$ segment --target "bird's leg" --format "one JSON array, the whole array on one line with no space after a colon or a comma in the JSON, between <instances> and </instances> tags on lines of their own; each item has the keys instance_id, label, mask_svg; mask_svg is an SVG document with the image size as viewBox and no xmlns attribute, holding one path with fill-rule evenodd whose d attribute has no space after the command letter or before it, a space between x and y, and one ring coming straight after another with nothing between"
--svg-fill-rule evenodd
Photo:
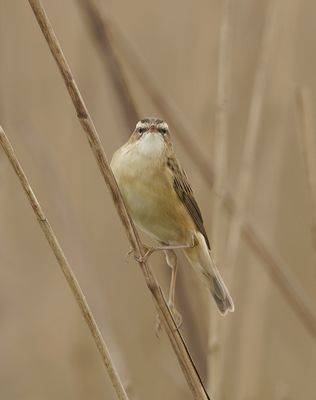
<instances>
[{"instance_id":1,"label":"bird's leg","mask_svg":"<svg viewBox=\"0 0 316 400\"><path fill-rule=\"evenodd\" d=\"M178 265L177 261L177 257L175 251L172 249L165 251L165 255L166 261L168 265L171 269L171 277L169 295L168 300L168 304L170 308L174 308L175 300L175 292L176 280Z\"/></svg>"},{"instance_id":2,"label":"bird's leg","mask_svg":"<svg viewBox=\"0 0 316 400\"><path fill-rule=\"evenodd\" d=\"M180 313L176 310L175 305L175 295L176 279L178 267L177 262L177 257L175 251L168 246L168 250L164 250L166 261L168 265L171 269L171 278L169 294L168 299L168 305L174 317L178 329L181 325L182 321L182 317ZM161 326L159 315L157 315L156 333L158 337Z\"/></svg>"},{"instance_id":3,"label":"bird's leg","mask_svg":"<svg viewBox=\"0 0 316 400\"><path fill-rule=\"evenodd\" d=\"M198 245L197 237L194 234L192 237L192 243L186 244L178 244L170 245L162 243L162 244L163 245L154 247L144 246L146 251L144 255L140 257L135 257L135 259L139 262L146 262L147 260L154 252L159 251L171 251L175 250L180 249L192 248Z\"/></svg>"},{"instance_id":4,"label":"bird's leg","mask_svg":"<svg viewBox=\"0 0 316 400\"><path fill-rule=\"evenodd\" d=\"M182 323L182 318L181 314L177 311L174 304L175 302L175 289L176 285L177 265L177 258L175 250L180 249L194 248L198 245L198 241L195 235L192 235L192 242L188 244L181 244L169 245L165 243L161 242L160 246L153 247L145 246L144 244L145 254L140 257L134 256L137 262L146 262L153 253L157 251L164 251L167 264L168 264L171 269L171 279L168 300L168 305L176 323L177 329L179 329ZM161 323L159 315L157 315L156 332L158 338L161 327ZM127 255L128 256L133 252L132 248Z\"/></svg>"}]
</instances>

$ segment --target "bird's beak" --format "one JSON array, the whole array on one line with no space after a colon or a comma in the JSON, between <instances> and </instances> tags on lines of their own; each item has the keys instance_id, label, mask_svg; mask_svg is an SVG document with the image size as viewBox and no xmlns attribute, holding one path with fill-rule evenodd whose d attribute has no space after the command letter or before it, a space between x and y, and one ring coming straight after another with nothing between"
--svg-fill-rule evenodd
<instances>
[{"instance_id":1,"label":"bird's beak","mask_svg":"<svg viewBox=\"0 0 316 400\"><path fill-rule=\"evenodd\" d=\"M152 124L151 126L150 124L149 131L149 132L153 132L152 133L156 132L156 128L154 124Z\"/></svg>"}]
</instances>

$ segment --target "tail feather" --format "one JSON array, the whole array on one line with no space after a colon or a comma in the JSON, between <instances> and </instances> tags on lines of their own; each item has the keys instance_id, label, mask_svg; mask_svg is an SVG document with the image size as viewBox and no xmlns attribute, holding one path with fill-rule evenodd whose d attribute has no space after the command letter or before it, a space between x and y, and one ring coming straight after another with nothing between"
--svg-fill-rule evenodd
<instances>
[{"instance_id":1,"label":"tail feather","mask_svg":"<svg viewBox=\"0 0 316 400\"><path fill-rule=\"evenodd\" d=\"M199 238L199 243L197 247L190 249L186 250L185 253L189 261L192 265L198 271L201 278L206 284L209 289L220 312L223 315L227 314L227 312L234 312L234 304L231 296L217 269L209 251L203 238Z\"/></svg>"},{"instance_id":2,"label":"tail feather","mask_svg":"<svg viewBox=\"0 0 316 400\"><path fill-rule=\"evenodd\" d=\"M207 275L207 282L214 299L219 310L222 315L224 315L228 312L234 312L234 304L227 288L218 273L213 275Z\"/></svg>"}]
</instances>

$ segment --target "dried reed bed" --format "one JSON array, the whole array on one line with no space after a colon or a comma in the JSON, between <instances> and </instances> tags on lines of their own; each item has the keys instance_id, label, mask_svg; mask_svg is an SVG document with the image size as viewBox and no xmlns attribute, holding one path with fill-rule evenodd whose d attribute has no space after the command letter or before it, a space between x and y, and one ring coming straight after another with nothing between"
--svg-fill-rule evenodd
<instances>
[{"instance_id":1,"label":"dried reed bed","mask_svg":"<svg viewBox=\"0 0 316 400\"><path fill-rule=\"evenodd\" d=\"M230 398L233 393L235 399L254 398L289 398L304 394L307 399L313 392L308 364L313 360L313 347L315 336L315 318L313 297L308 295L308 290L313 287L312 280L307 277L313 275L309 270L309 262L312 266L310 253L304 254L302 250L304 241L304 250L308 249L309 237L298 227L295 243L290 244L291 233L279 227L285 221L279 218L285 209L290 222L292 218L288 204L292 199L282 197L282 180L277 187L273 186L279 197L283 199L282 207L272 210L272 214L266 218L275 218L275 224L284 235L288 248L280 247L280 241L272 229L268 235L268 230L262 229L262 219L250 218L247 213L252 211L247 208L240 225L238 241L239 241L238 252L240 259L238 263L238 274L234 269L233 290L237 304L236 314L229 319L219 320L219 328L213 324L213 319L205 322L211 326L210 337L211 351L208 358L209 372L209 384L210 392L216 394L216 398ZM193 178L193 184L198 190L199 198L199 185L214 185L214 195L215 209L221 201L224 211L220 219L223 234L218 238L214 237L217 231L216 222L212 227L215 231L212 235L212 240L216 255L220 256L220 266L223 265L221 256L225 248L226 234L231 216L233 221L236 218L240 209L238 201L237 191L223 190L219 189L218 160L211 160L206 156L207 152L203 151L203 141L210 143L209 132L196 131L197 125L192 127L191 119L197 121L197 116L192 112L180 112L179 109L185 109L186 102L178 96L174 96L179 107L173 108L169 101L169 96L165 96L166 90L164 77L163 66L156 76L153 72L153 58L144 46L145 41L135 35L147 21L143 18L132 18L133 13L130 8L131 16L135 25L131 28L124 14L117 12L122 9L119 3L105 5L110 11L104 21L108 28L108 38L111 48L120 56L116 58L119 68L129 74L122 73L126 84L124 91L128 86L134 106L136 97L138 102L136 109L148 109L140 97L134 96L134 85L129 84L137 81L140 86L144 85L143 89L155 103L156 110L173 125L173 130L177 133L178 142L187 142L182 148L187 150L181 155L187 160L191 158L194 171L188 171ZM234 6L231 16L231 24L229 28L233 30L233 41L232 45L233 67L231 72L233 79L233 91L229 111L226 117L234 124L228 125L227 147L222 147L218 139L214 140L215 149L222 148L228 153L226 165L229 169L233 168L237 170L241 160L231 150L232 143L236 143L234 137L238 138L242 149L244 136L240 133L241 121L244 115L248 115L251 98L247 90L239 90L242 88L253 87L252 76L256 73L257 63L250 60L258 60L258 55L252 57L253 47L260 40L252 40L248 37L243 38L243 44L247 49L243 50L238 37L238 32L242 31L255 37L261 30L254 27L263 24L267 4L259 3L254 7L244 2ZM305 167L305 175L302 187L308 182L309 203L313 205L313 195L311 189L311 174L313 174L313 152L316 148L312 145L307 145L306 135L306 129L312 134L312 119L313 83L304 69L304 86L308 87L310 95L304 98L302 102L297 98L295 107L298 115L298 123L297 130L299 138L303 145L303 159ZM148 350L148 363L142 363L137 344L138 339L134 339L134 343L124 348L124 341L118 341L122 346L124 357L129 367L131 376L138 383L135 383L136 391L140 391L140 398L147 398L150 392L154 398L155 394L151 393L151 387L156 384L150 381L155 371L143 368L145 364L150 366L150 355L159 353L164 339L157 344L151 345L150 352ZM258 152L258 157L254 161L252 166L256 171L260 162L260 158L265 160L268 167L273 161L269 151L265 146L271 145L266 138L269 130L274 127L275 119L279 118L280 108L285 107L285 91L284 84L286 80L282 80L282 84L276 83L271 75L268 80L268 86L272 80L276 87L275 92L279 91L277 100L273 99L271 95L266 99L262 118L259 125L267 129L259 138L261 147ZM208 63L210 79L204 83L207 93L207 99L214 98L216 94L206 83L210 84L225 74L225 66L218 71L214 67L217 63L216 55L219 51L211 49L204 44L212 42L212 38L223 28L223 20L218 27L210 15L207 19L213 21L206 30L209 36L203 36L199 49L207 50L203 56L203 66ZM279 176L285 177L279 171L284 165L294 175L290 186L295 188L295 169L299 168L295 158L296 152L289 144L292 130L287 128L287 135L284 135L283 146L279 149L280 159L276 167ZM301 9L300 13L291 8L295 2L291 0L287 2L280 2L282 18L277 17L277 31L284 29L284 25L289 24L288 14L292 13L293 18L291 23L295 26L299 25L300 15L308 16L308 11ZM302 69L304 62L304 47L308 48L308 40L306 40L306 33L301 25L300 32L295 32L305 44L299 47L293 38L293 47L296 51L295 56L296 64L302 66L297 71L295 82L303 80ZM84 86L87 76L89 82L88 87L93 86L89 65L95 66L95 60L85 57L78 56L82 47L82 42L78 48L77 58L73 59L70 51L71 64L76 68L77 59L87 70L84 81L83 75L79 73L79 81L83 79L83 91L88 86ZM171 393L174 389L172 398L187 398L187 393L173 381L171 386L169 379L178 374L175 369L170 367L162 386ZM275 35L273 40L274 56L270 64L273 69L280 68L278 62L279 53L278 49L285 45L278 35ZM125 126L129 125L128 106L124 105L125 98L119 94L120 88L115 85L116 95L120 100L122 105L120 112L123 117ZM165 51L172 48L176 51L178 46L177 42L162 43L154 48L161 57L165 57ZM264 196L278 196L273 193L267 194L260 189L264 187L263 182L252 180L248 196L254 196L254 187ZM189 290L185 293L197 318L202 318L199 308L192 307L192 301L194 296L193 285L188 287ZM54 10L47 1L48 6L52 12L52 18L59 18L56 22L59 28L63 29L63 19L58 11ZM240 86L235 81L240 79L241 74L236 73L241 64L243 68L248 69L248 74ZM300 371L296 368L295 374L290 362L285 360L287 354L297 361L296 365L302 365ZM150 30L148 36L147 46L151 45L150 39L159 37L159 30ZM169 26L173 7L169 4L168 11L160 22L167 18ZM218 5L213 2L210 6L213 14L220 16ZM181 8L176 11L182 24L185 6L181 3ZM111 76L111 83L115 82L115 70L109 68L105 72ZM155 382L159 382L163 375L158 365L155 377ZM67 44L67 38L70 30L60 32L66 42L67 54L70 48ZM62 17L69 15L69 11L73 12L75 6L68 5L69 9L63 10ZM293 79L293 71L290 72L284 60L283 66L288 77ZM183 68L179 75L187 85L187 75L183 71L190 72ZM216 115L212 103L208 102L208 114ZM20 143L18 134L19 129L8 128L8 132L16 133L18 146ZM36 111L37 116L44 115L49 125L49 119L39 107ZM144 2L142 10L138 10L139 16L148 14ZM97 111L99 106L91 102L92 113L98 115ZM4 49L4 63L8 58L10 45ZM195 102L193 85L189 85L191 96L190 101ZM207 13L201 12L199 22L201 27L207 18L202 15ZM206 220L210 217L207 207L202 207L203 213ZM135 330L135 320L126 336L130 336ZM301 192L300 195L302 199L299 204L304 208L305 194ZM88 379L87 374L82 374L82 385L86 384ZM21 84L14 68L11 73L15 75L17 81L16 88ZM105 133L111 125L111 119L107 117ZM107 63L103 49L99 47L99 53ZM174 70L172 63L173 57L169 53L170 65L170 71ZM182 139L182 131L187 133L190 140ZM82 33L75 30L76 34L82 39L87 32ZM16 102L14 109L23 111L21 105ZM120 143L112 136L113 148ZM113 247L125 247L124 243L120 246L121 238ZM144 329L139 328L139 338L143 338ZM155 11L155 14L160 15L159 10L164 6L160 4ZM1 112L6 101L3 95L0 110ZM98 6L98 2L87 1L86 4ZM120 29L114 20L119 20L124 30ZM214 60L213 64L209 62L208 50ZM140 303L139 313L143 312L145 305ZM221 126L216 119L216 134ZM82 20L78 17L76 26L82 25ZM194 20L197 8L192 9L192 16ZM300 258L292 259L293 254L301 254ZM284 113L284 118L291 120L289 113ZM190 56L189 63L197 54L193 52ZM102 74L98 74L98 84L102 81ZM191 342L200 339L192 337L189 342L191 348ZM110 141L105 137L108 146L112 150ZM222 355L227 358L225 362L220 362ZM2 117L6 125L11 120ZM224 174L227 186L229 185L227 174ZM245 16L248 12L247 19L241 20L241 15ZM303 215L307 214L310 210L303 209ZM66 121L68 116L64 113L62 118ZM133 284L137 288L137 275ZM46 155L45 141L42 150ZM314 224L314 217L307 222ZM205 12L208 7L200 5ZM7 115L12 117L7 106ZM163 356L170 361L165 351ZM4 82L3 74L1 74L2 86ZM118 259L114 258L110 261L116 263ZM293 155L290 163L288 154ZM281 332L281 324L284 329L283 336ZM102 97L102 101L107 98L107 94ZM236 119L236 111L241 116ZM31 154L33 146L28 146ZM124 278L122 274L122 288L124 284ZM138 349L138 353L133 352L133 348ZM273 353L273 361L268 358ZM237 56L238 52L242 55L242 59ZM305 7L313 8L311 3ZM293 251L293 247L297 247L297 252ZM144 344L149 341L147 335ZM175 38L176 36L177 25L175 25ZM192 37L197 32L190 32ZM44 56L39 59L44 63ZM196 92L203 95L203 90ZM220 218L216 211L215 218ZM238 97L238 105L236 105L236 97ZM232 154L236 158L229 159ZM256 314L252 313L256 306ZM75 47L75 41L70 42ZM304 127L304 121L309 121ZM207 203L202 197L202 203ZM188 319L185 314L185 324ZM162 103L161 107L156 98ZM251 269L246 266L249 262ZM96 369L91 368L92 374ZM214 331L218 334L214 338ZM159 393L158 398L164 395ZM51 109L59 107L54 105ZM112 55L110 50L107 55ZM20 132L24 134L24 128ZM57 158L55 153L53 160ZM77 157L83 157L79 153ZM306 20L306 27L309 26ZM21 145L18 151L21 152ZM311 336L306 335L307 331ZM264 388L261 382L265 383ZM223 43L220 38L219 43ZM93 52L89 52L90 57ZM198 137L198 141L193 139ZM63 205L58 208L63 209ZM226 378L221 381L221 377ZM125 36L122 31L127 33ZM29 75L32 76L32 70ZM262 274L260 268L263 268ZM184 333L186 329L184 324ZM31 145L31 137L29 141ZM259 277L262 281L258 281ZM216 155L220 154L221 150Z\"/></svg>"}]
</instances>

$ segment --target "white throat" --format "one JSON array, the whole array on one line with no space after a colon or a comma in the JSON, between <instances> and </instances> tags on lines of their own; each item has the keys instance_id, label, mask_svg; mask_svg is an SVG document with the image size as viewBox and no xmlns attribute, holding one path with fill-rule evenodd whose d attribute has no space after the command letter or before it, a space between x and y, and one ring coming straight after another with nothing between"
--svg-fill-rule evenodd
<instances>
[{"instance_id":1,"label":"white throat","mask_svg":"<svg viewBox=\"0 0 316 400\"><path fill-rule=\"evenodd\" d=\"M121 176L137 177L137 180L144 176L144 171L146 176L150 175L160 165L162 161L165 148L165 144L163 139L159 133L146 133L143 137L139 138L136 142L128 143L119 149L114 155L111 163L115 176L119 180Z\"/></svg>"},{"instance_id":2,"label":"white throat","mask_svg":"<svg viewBox=\"0 0 316 400\"><path fill-rule=\"evenodd\" d=\"M154 133L148 132L150 133L146 133L144 137L140 138L138 142L137 143L137 150L139 154L147 157L154 158L160 158L164 150L165 145L163 139L159 133Z\"/></svg>"}]
</instances>

